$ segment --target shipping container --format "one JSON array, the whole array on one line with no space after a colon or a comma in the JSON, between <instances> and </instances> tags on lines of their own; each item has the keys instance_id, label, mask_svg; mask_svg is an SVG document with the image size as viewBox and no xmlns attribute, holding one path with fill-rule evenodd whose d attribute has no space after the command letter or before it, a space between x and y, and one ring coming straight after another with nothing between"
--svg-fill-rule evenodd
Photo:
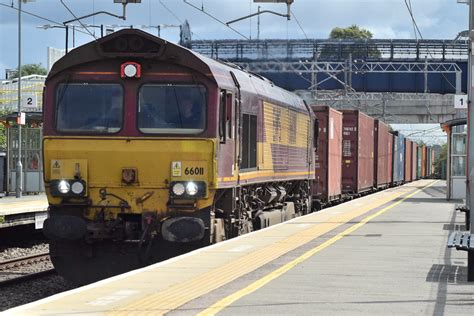
<instances>
[{"instance_id":1,"label":"shipping container","mask_svg":"<svg viewBox=\"0 0 474 316\"><path fill-rule=\"evenodd\" d=\"M405 173L404 178L405 182L410 182L413 180L412 175L412 156L413 158L412 151L412 141L408 139L405 138Z\"/></svg>"},{"instance_id":2,"label":"shipping container","mask_svg":"<svg viewBox=\"0 0 474 316\"><path fill-rule=\"evenodd\" d=\"M437 152L436 152L434 147L431 147L431 171L430 175L433 179L435 176L435 161L437 157Z\"/></svg>"},{"instance_id":3,"label":"shipping container","mask_svg":"<svg viewBox=\"0 0 474 316\"><path fill-rule=\"evenodd\" d=\"M396 132L392 132L394 137L393 144L393 160L392 185L401 185L404 181L405 159L405 138L400 132L394 131Z\"/></svg>"},{"instance_id":4,"label":"shipping container","mask_svg":"<svg viewBox=\"0 0 474 316\"><path fill-rule=\"evenodd\" d=\"M318 145L315 151L315 180L313 180L313 199L317 208L327 203L340 198L341 194L341 175L342 153L342 113L327 106L311 106L314 112L318 121L319 130L318 137Z\"/></svg>"},{"instance_id":5,"label":"shipping container","mask_svg":"<svg viewBox=\"0 0 474 316\"><path fill-rule=\"evenodd\" d=\"M413 142L412 143L412 180L417 180L418 178L418 173L417 169L418 161L418 147L417 143Z\"/></svg>"},{"instance_id":6,"label":"shipping container","mask_svg":"<svg viewBox=\"0 0 474 316\"><path fill-rule=\"evenodd\" d=\"M427 174L427 148L424 144L422 147L421 168L421 178L426 178Z\"/></svg>"},{"instance_id":7,"label":"shipping container","mask_svg":"<svg viewBox=\"0 0 474 316\"><path fill-rule=\"evenodd\" d=\"M426 177L428 178L432 176L433 174L433 160L434 156L433 149L430 145L430 147L427 147L427 151L426 170Z\"/></svg>"},{"instance_id":8,"label":"shipping container","mask_svg":"<svg viewBox=\"0 0 474 316\"><path fill-rule=\"evenodd\" d=\"M357 110L343 110L343 116L342 171L342 193L359 193L369 191L373 189L374 175L374 119Z\"/></svg>"},{"instance_id":9,"label":"shipping container","mask_svg":"<svg viewBox=\"0 0 474 316\"><path fill-rule=\"evenodd\" d=\"M374 188L380 188L387 187L391 184L392 180L392 166L393 136L390 132L389 126L379 120L375 120L374 127Z\"/></svg>"},{"instance_id":10,"label":"shipping container","mask_svg":"<svg viewBox=\"0 0 474 316\"><path fill-rule=\"evenodd\" d=\"M422 169L423 169L422 165L423 147L422 145L419 145L417 149L417 179L421 179L422 177Z\"/></svg>"}]
</instances>

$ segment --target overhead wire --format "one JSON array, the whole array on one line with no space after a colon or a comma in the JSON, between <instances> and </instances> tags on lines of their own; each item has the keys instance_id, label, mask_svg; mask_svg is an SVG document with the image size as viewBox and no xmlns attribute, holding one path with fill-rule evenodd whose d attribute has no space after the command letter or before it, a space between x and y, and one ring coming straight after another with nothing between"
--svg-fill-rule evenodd
<instances>
[{"instance_id":1,"label":"overhead wire","mask_svg":"<svg viewBox=\"0 0 474 316\"><path fill-rule=\"evenodd\" d=\"M184 23L168 6L164 4L162 0L159 0L159 2L172 16L182 24Z\"/></svg>"},{"instance_id":2,"label":"overhead wire","mask_svg":"<svg viewBox=\"0 0 474 316\"><path fill-rule=\"evenodd\" d=\"M246 36L245 35L221 20L204 10L204 7L200 8L197 6L189 2L187 1L189 0L183 0L184 3L192 7L206 15L212 19L227 27L242 37L247 40L250 40L250 38Z\"/></svg>"},{"instance_id":3,"label":"overhead wire","mask_svg":"<svg viewBox=\"0 0 474 316\"><path fill-rule=\"evenodd\" d=\"M309 40L309 36L308 38L307 34L301 24L292 10L290 10L291 16L293 16L294 19L300 29L304 35L307 40Z\"/></svg>"},{"instance_id":4,"label":"overhead wire","mask_svg":"<svg viewBox=\"0 0 474 316\"><path fill-rule=\"evenodd\" d=\"M181 25L184 24L184 21L177 16L168 6L164 4L162 0L158 0L161 6L171 15L179 22L180 22ZM195 37L202 38L196 33L191 31L191 34L197 36Z\"/></svg>"},{"instance_id":5,"label":"overhead wire","mask_svg":"<svg viewBox=\"0 0 474 316\"><path fill-rule=\"evenodd\" d=\"M21 13L24 14L34 17L41 20L55 24L55 25L64 27L65 26L61 23L45 17L39 15L25 10L23 9L21 9ZM19 11L19 8L9 5L2 3L0 3L0 7L1 6L18 11ZM89 33L81 30L77 30L76 28L76 32L79 32L87 35L91 35Z\"/></svg>"},{"instance_id":6,"label":"overhead wire","mask_svg":"<svg viewBox=\"0 0 474 316\"><path fill-rule=\"evenodd\" d=\"M97 41L97 37L92 33L88 27L84 24L82 22L74 13L64 2L63 0L60 0L61 3L69 12L81 25L91 36L93 36L96 41Z\"/></svg>"},{"instance_id":7,"label":"overhead wire","mask_svg":"<svg viewBox=\"0 0 474 316\"><path fill-rule=\"evenodd\" d=\"M418 35L415 27L415 23L413 23L413 29L416 42L417 40L418 42ZM413 12L412 7L412 5L411 0L408 0L409 7L411 12Z\"/></svg>"},{"instance_id":8,"label":"overhead wire","mask_svg":"<svg viewBox=\"0 0 474 316\"><path fill-rule=\"evenodd\" d=\"M249 20L249 36L251 40L252 37L252 17L250 17ZM249 15L252 14L252 4L253 4L252 0L249 0Z\"/></svg>"},{"instance_id":9,"label":"overhead wire","mask_svg":"<svg viewBox=\"0 0 474 316\"><path fill-rule=\"evenodd\" d=\"M95 0L92 0L92 12L95 12ZM95 14L92 18L92 24L95 25ZM95 29L94 27L93 32L94 36L94 38L96 34Z\"/></svg>"},{"instance_id":10,"label":"overhead wire","mask_svg":"<svg viewBox=\"0 0 474 316\"><path fill-rule=\"evenodd\" d=\"M414 27L418 33L422 41L424 39L414 16L411 4L408 3L409 0L403 0L411 18ZM432 114L427 103L425 105L429 115L430 120L435 121L432 116ZM448 80L444 74L443 72L442 75L443 77L449 85L451 85L452 88L456 89L456 87L452 85L452 83ZM427 47L427 51L429 55L434 59L433 55L429 49Z\"/></svg>"},{"instance_id":11,"label":"overhead wire","mask_svg":"<svg viewBox=\"0 0 474 316\"><path fill-rule=\"evenodd\" d=\"M247 40L250 40L250 38L246 36L234 28L228 25L228 24L204 10L191 3L188 2L188 0L183 0L184 3L203 13L214 20L218 22L224 26L230 29L242 37ZM311 80L310 80L297 71L293 70L294 71L291 71L300 77L304 80L310 83L311 83ZM270 60L280 64L280 65L284 65L283 62L282 62L270 55Z\"/></svg>"},{"instance_id":12,"label":"overhead wire","mask_svg":"<svg viewBox=\"0 0 474 316\"><path fill-rule=\"evenodd\" d=\"M414 27L418 33L421 40L424 40L423 36L420 29L419 28L415 18L414 15L411 5L411 1L409 5L408 1L410 0L403 0L410 16ZM446 77L444 73L442 73L443 78L444 78L449 85L454 89L456 89L456 88ZM434 56L428 46L426 49L429 55L433 58L434 58Z\"/></svg>"}]
</instances>

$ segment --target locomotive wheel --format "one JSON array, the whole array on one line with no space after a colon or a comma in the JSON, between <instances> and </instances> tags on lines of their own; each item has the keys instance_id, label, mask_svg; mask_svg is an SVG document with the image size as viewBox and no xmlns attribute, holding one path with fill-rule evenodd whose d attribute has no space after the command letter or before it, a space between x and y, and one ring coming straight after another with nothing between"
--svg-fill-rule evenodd
<instances>
[{"instance_id":1,"label":"locomotive wheel","mask_svg":"<svg viewBox=\"0 0 474 316\"><path fill-rule=\"evenodd\" d=\"M187 244L180 244L172 243L161 240L154 240L150 246L145 242L139 250L138 243L110 242L98 242L94 244L87 244L83 242L76 242L54 241L50 241L50 252L51 260L57 272L68 281L76 285L84 285L149 265L193 250L201 247L203 243Z\"/></svg>"}]
</instances>

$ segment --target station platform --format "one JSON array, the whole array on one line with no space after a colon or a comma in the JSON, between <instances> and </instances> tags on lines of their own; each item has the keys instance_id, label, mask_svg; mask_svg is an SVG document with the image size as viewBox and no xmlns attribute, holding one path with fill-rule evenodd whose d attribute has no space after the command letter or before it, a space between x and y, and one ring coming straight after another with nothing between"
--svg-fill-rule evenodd
<instances>
[{"instance_id":1,"label":"station platform","mask_svg":"<svg viewBox=\"0 0 474 316\"><path fill-rule=\"evenodd\" d=\"M38 195L25 195L20 198L18 198L11 196L0 198L0 229L2 228L21 225L34 224L37 229L41 229L44 221L47 217L48 202L45 194L40 194Z\"/></svg>"},{"instance_id":2,"label":"station platform","mask_svg":"<svg viewBox=\"0 0 474 316\"><path fill-rule=\"evenodd\" d=\"M10 315L63 315L67 314L122 315L136 314L211 315L218 313L224 315L294 315L303 314L384 315L388 314L473 315L473 296L474 284L466 282L466 253L447 249L446 244L449 232L465 221L462 216L454 211L454 204L445 200L445 182L433 180L421 180L397 188L393 188L370 195L262 230L208 247L150 266L6 311Z\"/></svg>"}]
</instances>

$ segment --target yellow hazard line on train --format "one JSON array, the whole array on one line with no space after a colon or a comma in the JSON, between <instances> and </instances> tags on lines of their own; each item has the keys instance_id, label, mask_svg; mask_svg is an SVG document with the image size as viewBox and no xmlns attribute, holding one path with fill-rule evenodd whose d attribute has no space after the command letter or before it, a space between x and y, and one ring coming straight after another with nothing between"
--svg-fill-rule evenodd
<instances>
[{"instance_id":1,"label":"yellow hazard line on train","mask_svg":"<svg viewBox=\"0 0 474 316\"><path fill-rule=\"evenodd\" d=\"M190 301L208 293L248 273L311 241L358 217L362 216L368 212L405 195L412 191L412 187L400 187L394 192L380 192L381 196L375 196L372 201L350 211L329 218L295 234L286 237L279 242L264 247L203 273L199 273L190 279L170 285L164 289L134 301L121 304L111 309L108 315L128 315L133 312L151 312L155 315L161 315L176 309Z\"/></svg>"},{"instance_id":2,"label":"yellow hazard line on train","mask_svg":"<svg viewBox=\"0 0 474 316\"><path fill-rule=\"evenodd\" d=\"M246 180L255 179L261 177L273 177L286 176L307 175L312 175L316 173L314 171L310 171L288 172L280 172L268 171L270 172L254 171L256 172L240 173L240 179L242 180ZM218 178L216 179L220 182L224 182L235 181L238 179L238 176L235 176L231 177L227 177Z\"/></svg>"},{"instance_id":3,"label":"yellow hazard line on train","mask_svg":"<svg viewBox=\"0 0 474 316\"><path fill-rule=\"evenodd\" d=\"M299 264L310 258L317 253L330 246L345 236L350 234L366 224L370 221L402 203L407 199L422 191L438 182L439 181L435 181L411 193L404 197L400 200L366 217L359 222L316 247L308 251L299 257L284 265L242 289L216 302L208 308L197 314L197 315L202 316L214 315L238 300L252 293L261 288L265 285L289 271Z\"/></svg>"}]
</instances>

